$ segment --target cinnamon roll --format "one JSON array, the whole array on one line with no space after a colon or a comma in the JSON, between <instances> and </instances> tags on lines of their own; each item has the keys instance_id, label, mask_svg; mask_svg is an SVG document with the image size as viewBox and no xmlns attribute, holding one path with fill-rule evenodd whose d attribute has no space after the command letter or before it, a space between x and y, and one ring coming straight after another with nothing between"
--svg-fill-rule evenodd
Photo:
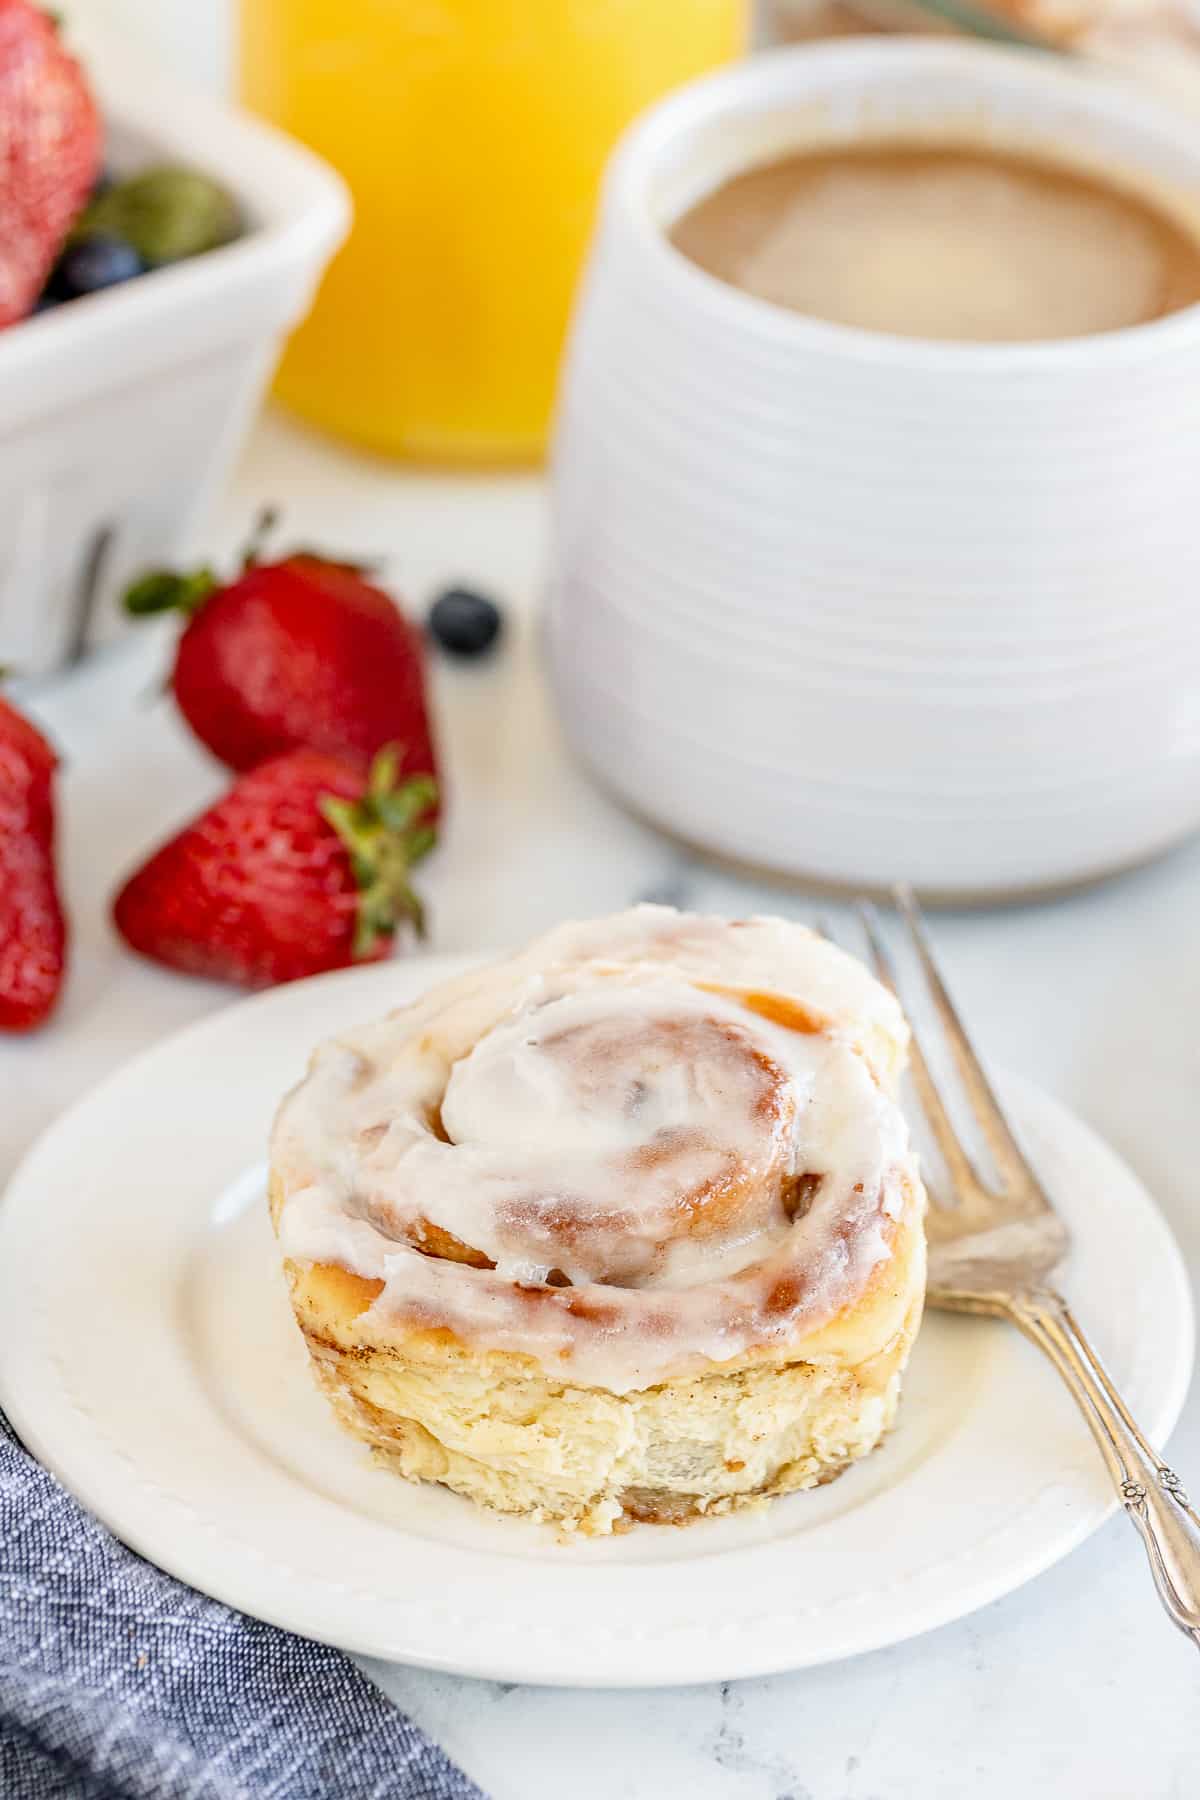
<instances>
[{"instance_id":1,"label":"cinnamon roll","mask_svg":"<svg viewBox=\"0 0 1200 1800\"><path fill-rule=\"evenodd\" d=\"M271 1205L293 1304L318 1377L341 1420L407 1478L440 1482L480 1503L600 1534L636 1520L676 1521L821 1483L873 1449L891 1424L924 1293L923 1192L895 1092L908 1033L896 1001L857 962L804 927L774 918L729 921L643 906L607 919L559 927L518 955L435 989L414 1005L323 1045L276 1117L271 1150Z\"/></svg>"}]
</instances>

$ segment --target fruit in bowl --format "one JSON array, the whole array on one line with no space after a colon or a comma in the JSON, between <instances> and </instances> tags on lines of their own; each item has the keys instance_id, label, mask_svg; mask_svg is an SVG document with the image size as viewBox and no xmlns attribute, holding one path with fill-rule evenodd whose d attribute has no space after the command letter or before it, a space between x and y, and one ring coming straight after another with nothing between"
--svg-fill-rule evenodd
<instances>
[{"instance_id":1,"label":"fruit in bowl","mask_svg":"<svg viewBox=\"0 0 1200 1800\"><path fill-rule=\"evenodd\" d=\"M71 228L95 186L100 167L102 129L99 112L80 66L65 50L52 17L26 0L0 0L0 118L3 122L3 161L0 165L0 327L11 324L31 313Z\"/></svg>"},{"instance_id":2,"label":"fruit in bowl","mask_svg":"<svg viewBox=\"0 0 1200 1800\"><path fill-rule=\"evenodd\" d=\"M221 184L195 169L172 165L146 168L114 181L102 177L103 122L84 69L64 45L55 17L29 0L0 0L0 327L9 326L36 312L134 278L162 265L214 249L238 236L242 225L235 200Z\"/></svg>"}]
</instances>

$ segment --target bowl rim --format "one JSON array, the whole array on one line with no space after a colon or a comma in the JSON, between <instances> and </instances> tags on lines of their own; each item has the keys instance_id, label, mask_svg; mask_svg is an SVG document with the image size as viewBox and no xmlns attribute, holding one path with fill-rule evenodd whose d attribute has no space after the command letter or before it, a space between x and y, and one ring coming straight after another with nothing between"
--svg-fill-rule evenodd
<instances>
[{"instance_id":1,"label":"bowl rim","mask_svg":"<svg viewBox=\"0 0 1200 1800\"><path fill-rule=\"evenodd\" d=\"M676 303L774 349L819 352L835 359L902 369L1001 376L1129 365L1200 343L1200 302L1135 326L1082 336L1011 343L985 343L905 337L809 317L739 289L695 265L670 242L651 204L651 185L665 158L684 139L721 120L745 117L863 81L923 72L975 81L983 90L1032 93L1129 126L1193 163L1200 198L1200 125L1188 115L1078 61L1007 46L896 38L849 40L772 49L680 87L640 115L620 139L606 168L601 209L601 240L616 225L641 256L650 274Z\"/></svg>"}]
</instances>

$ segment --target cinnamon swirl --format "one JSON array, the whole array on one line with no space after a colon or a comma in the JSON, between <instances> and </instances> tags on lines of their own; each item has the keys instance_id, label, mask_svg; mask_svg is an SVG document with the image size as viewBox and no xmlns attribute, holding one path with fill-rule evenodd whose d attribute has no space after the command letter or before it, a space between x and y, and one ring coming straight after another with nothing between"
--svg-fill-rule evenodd
<instances>
[{"instance_id":1,"label":"cinnamon swirl","mask_svg":"<svg viewBox=\"0 0 1200 1800\"><path fill-rule=\"evenodd\" d=\"M804 928L778 919L723 920L642 906L611 918L560 927L517 956L433 990L416 1004L322 1046L275 1120L270 1197L293 1303L319 1378L343 1422L411 1479L435 1480L488 1505L602 1533L631 1520L675 1521L823 1482L874 1448L892 1421L924 1293L923 1192L894 1093L908 1034L896 1002L856 961Z\"/></svg>"}]
</instances>

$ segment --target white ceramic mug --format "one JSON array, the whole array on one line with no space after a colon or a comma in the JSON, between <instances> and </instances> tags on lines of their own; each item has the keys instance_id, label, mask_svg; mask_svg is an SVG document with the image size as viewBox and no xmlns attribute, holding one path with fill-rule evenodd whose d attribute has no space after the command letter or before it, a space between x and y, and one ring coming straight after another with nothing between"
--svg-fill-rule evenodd
<instances>
[{"instance_id":1,"label":"white ceramic mug","mask_svg":"<svg viewBox=\"0 0 1200 1800\"><path fill-rule=\"evenodd\" d=\"M886 336L795 315L712 278L672 248L665 229L693 201L735 171L804 144L919 136L1023 146L1111 172L1200 216L1200 128L1118 83L1050 58L950 42L858 41L770 54L680 91L642 118L615 153L565 367L554 460L549 632L553 677L568 738L605 783L639 811L701 846L798 875L870 886L901 878L948 895L1015 892L1087 878L1152 854L1200 823L1200 306L1131 329L1044 344L941 343Z\"/></svg>"}]
</instances>

